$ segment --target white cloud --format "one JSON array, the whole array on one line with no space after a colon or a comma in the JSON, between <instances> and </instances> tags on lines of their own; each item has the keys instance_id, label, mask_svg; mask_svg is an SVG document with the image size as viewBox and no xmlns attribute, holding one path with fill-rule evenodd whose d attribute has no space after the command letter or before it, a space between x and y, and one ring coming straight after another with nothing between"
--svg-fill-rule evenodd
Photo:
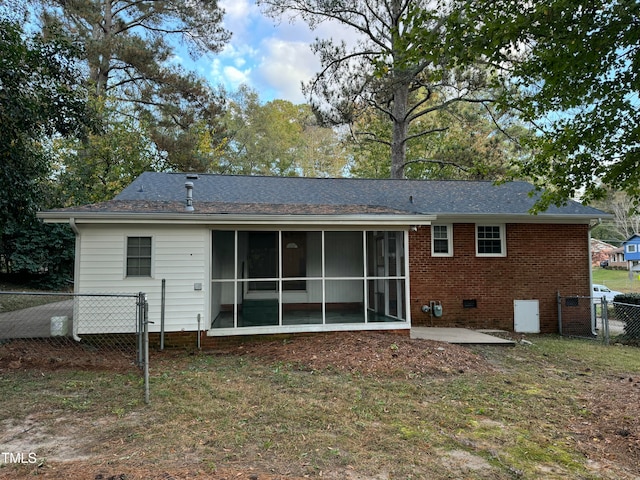
<instances>
[{"instance_id":1,"label":"white cloud","mask_svg":"<svg viewBox=\"0 0 640 480\"><path fill-rule=\"evenodd\" d=\"M221 8L225 10L225 19L231 18L234 19L246 17L253 6L253 4L247 0L220 0L218 3Z\"/></svg>"},{"instance_id":2,"label":"white cloud","mask_svg":"<svg viewBox=\"0 0 640 480\"><path fill-rule=\"evenodd\" d=\"M225 13L223 20L224 27L232 32L232 43L247 43L247 37L251 35L252 28L259 19L261 15L259 10L253 1L245 0L220 0L219 6L224 9Z\"/></svg>"},{"instance_id":3,"label":"white cloud","mask_svg":"<svg viewBox=\"0 0 640 480\"><path fill-rule=\"evenodd\" d=\"M306 101L301 92L301 83L309 80L320 70L320 63L311 51L310 46L316 36L340 40L345 39L350 45L352 32L333 22L325 22L315 32L311 31L304 22L283 20L278 22L264 16L253 0L220 0L220 6L225 9L224 25L232 34L231 40L225 47L211 62L210 66L199 65L197 70L209 70L205 73L212 85L222 85L229 90L235 90L240 84L245 83L257 91L261 98L266 101L275 98L285 99L295 103L302 103Z\"/></svg>"},{"instance_id":4,"label":"white cloud","mask_svg":"<svg viewBox=\"0 0 640 480\"><path fill-rule=\"evenodd\" d=\"M312 54L308 43L302 42L286 41L275 38L269 38L261 43L262 57L252 77L255 84L259 84L269 90L274 91L274 97L288 100L295 103L303 103L305 99L301 91L301 82L306 82L318 71L319 63Z\"/></svg>"},{"instance_id":5,"label":"white cloud","mask_svg":"<svg viewBox=\"0 0 640 480\"><path fill-rule=\"evenodd\" d=\"M235 89L240 85L244 83L249 83L248 80L251 70L250 69L242 70L236 68L232 66L226 66L223 70L224 83L231 86Z\"/></svg>"}]
</instances>

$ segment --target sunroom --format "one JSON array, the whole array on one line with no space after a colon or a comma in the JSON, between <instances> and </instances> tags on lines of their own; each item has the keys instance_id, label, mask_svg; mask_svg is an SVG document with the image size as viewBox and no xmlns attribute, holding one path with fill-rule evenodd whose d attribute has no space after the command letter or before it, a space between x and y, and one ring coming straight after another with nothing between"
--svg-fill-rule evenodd
<instances>
[{"instance_id":1,"label":"sunroom","mask_svg":"<svg viewBox=\"0 0 640 480\"><path fill-rule=\"evenodd\" d=\"M356 230L349 227L313 230L292 228L276 229L247 228L212 230L211 273L211 326L207 335L214 336L262 333L318 331L410 329L409 296L408 232L404 230Z\"/></svg>"}]
</instances>

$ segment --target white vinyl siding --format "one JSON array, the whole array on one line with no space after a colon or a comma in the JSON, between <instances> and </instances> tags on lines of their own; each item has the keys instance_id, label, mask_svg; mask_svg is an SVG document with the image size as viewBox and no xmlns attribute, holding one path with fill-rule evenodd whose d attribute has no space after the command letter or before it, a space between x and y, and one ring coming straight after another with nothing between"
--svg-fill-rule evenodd
<instances>
[{"instance_id":1,"label":"white vinyl siding","mask_svg":"<svg viewBox=\"0 0 640 480\"><path fill-rule=\"evenodd\" d=\"M165 316L165 331L196 330L198 313L204 325L206 313L208 276L209 229L197 226L191 227L86 226L80 227L79 246L82 252L76 274L76 291L82 293L146 293L149 304L150 331L160 331L161 280L166 279ZM127 237L152 237L152 277L126 276ZM195 290L195 284L202 284L202 290Z\"/></svg>"}]
</instances>

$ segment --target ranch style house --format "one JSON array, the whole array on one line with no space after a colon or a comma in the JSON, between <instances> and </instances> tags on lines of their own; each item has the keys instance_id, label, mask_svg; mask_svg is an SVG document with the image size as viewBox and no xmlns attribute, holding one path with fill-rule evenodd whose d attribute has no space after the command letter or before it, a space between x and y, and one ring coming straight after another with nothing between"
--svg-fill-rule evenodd
<instances>
[{"instance_id":1,"label":"ranch style house","mask_svg":"<svg viewBox=\"0 0 640 480\"><path fill-rule=\"evenodd\" d=\"M40 212L42 221L69 223L76 235L75 291L80 292L144 292L148 295L151 333L159 331L161 313L168 339L199 335L205 341L240 335L366 330L389 330L408 334L411 326L447 326L547 333L558 331L557 294L590 296L591 275L590 229L605 213L572 201L533 216L529 212L536 198L527 182L443 181L237 176L145 172L113 199L102 203ZM82 318L74 319L75 335L111 332L107 315L98 327L83 330Z\"/></svg>"}]
</instances>

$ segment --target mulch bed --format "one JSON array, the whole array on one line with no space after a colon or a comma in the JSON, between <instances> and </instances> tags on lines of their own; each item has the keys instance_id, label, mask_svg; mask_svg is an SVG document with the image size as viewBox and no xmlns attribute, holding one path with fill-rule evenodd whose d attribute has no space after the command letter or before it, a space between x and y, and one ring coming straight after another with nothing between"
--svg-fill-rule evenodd
<instances>
[{"instance_id":1,"label":"mulch bed","mask_svg":"<svg viewBox=\"0 0 640 480\"><path fill-rule=\"evenodd\" d=\"M468 373L484 373L493 371L493 367L485 360L464 347L429 340L411 339L407 336L369 332L356 333L352 332L335 333L304 336L296 336L283 340L251 343L230 347L220 353L258 357L269 361L294 364L302 368L313 370L335 370L357 374L377 376L444 376Z\"/></svg>"}]
</instances>

